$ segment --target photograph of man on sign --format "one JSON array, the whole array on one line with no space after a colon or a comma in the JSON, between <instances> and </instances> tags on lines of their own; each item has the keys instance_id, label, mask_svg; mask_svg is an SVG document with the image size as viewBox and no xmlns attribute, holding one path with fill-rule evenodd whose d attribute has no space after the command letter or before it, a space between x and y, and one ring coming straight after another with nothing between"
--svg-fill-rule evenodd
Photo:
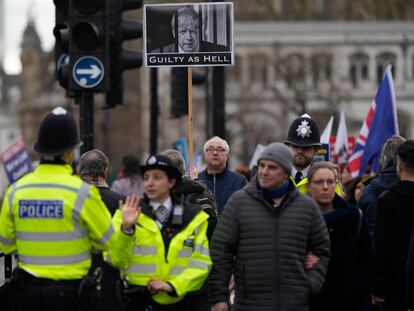
<instances>
[{"instance_id":1,"label":"photograph of man on sign","mask_svg":"<svg viewBox=\"0 0 414 311\"><path fill-rule=\"evenodd\" d=\"M200 4L146 5L144 11L144 27L145 46L147 65L179 65L183 66L188 65L222 65L231 64L233 46L232 19L232 3L202 3ZM212 57L205 57L199 54L209 53ZM155 54L160 57L147 58L149 56Z\"/></svg>"},{"instance_id":2,"label":"photograph of man on sign","mask_svg":"<svg viewBox=\"0 0 414 311\"><path fill-rule=\"evenodd\" d=\"M228 47L206 41L200 41L200 28L199 13L197 12L189 5L179 9L172 15L171 28L173 36L176 42L175 42L154 50L153 53L171 53L176 52L180 53L203 52L214 52L229 51Z\"/></svg>"}]
</instances>

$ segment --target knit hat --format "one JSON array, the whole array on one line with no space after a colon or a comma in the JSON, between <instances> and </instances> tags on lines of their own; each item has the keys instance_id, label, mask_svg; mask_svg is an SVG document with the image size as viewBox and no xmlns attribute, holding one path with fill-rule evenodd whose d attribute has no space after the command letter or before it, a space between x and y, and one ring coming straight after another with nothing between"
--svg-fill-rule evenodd
<instances>
[{"instance_id":1,"label":"knit hat","mask_svg":"<svg viewBox=\"0 0 414 311\"><path fill-rule=\"evenodd\" d=\"M258 164L260 160L271 160L276 162L285 169L286 172L290 175L291 173L293 160L293 156L292 152L289 147L288 147L282 143L275 142L266 146L261 153L258 159Z\"/></svg>"}]
</instances>

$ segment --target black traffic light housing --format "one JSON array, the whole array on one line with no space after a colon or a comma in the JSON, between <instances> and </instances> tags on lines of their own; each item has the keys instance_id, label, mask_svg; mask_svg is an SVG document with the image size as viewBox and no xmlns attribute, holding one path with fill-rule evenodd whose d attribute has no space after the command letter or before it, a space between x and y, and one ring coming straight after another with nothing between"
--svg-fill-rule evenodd
<instances>
[{"instance_id":1,"label":"black traffic light housing","mask_svg":"<svg viewBox=\"0 0 414 311\"><path fill-rule=\"evenodd\" d=\"M53 33L55 37L55 77L59 82L62 87L66 89L68 88L69 58L69 0L54 0L55 8L55 26L53 30Z\"/></svg>"},{"instance_id":2,"label":"black traffic light housing","mask_svg":"<svg viewBox=\"0 0 414 311\"><path fill-rule=\"evenodd\" d=\"M109 51L109 84L106 99L106 106L110 108L123 104L123 83L122 74L124 70L137 68L142 66L142 52L128 51L123 50L122 44L125 40L129 40L142 38L143 32L142 22L123 21L122 16L123 12L130 10L142 8L143 0L108 0L108 23Z\"/></svg>"},{"instance_id":3,"label":"black traffic light housing","mask_svg":"<svg viewBox=\"0 0 414 311\"><path fill-rule=\"evenodd\" d=\"M188 115L188 68L184 67L172 67L171 70L171 108L170 110L172 118L177 118L183 115ZM201 72L193 70L192 73L192 85L198 85L203 84L207 80L205 72Z\"/></svg>"},{"instance_id":4,"label":"black traffic light housing","mask_svg":"<svg viewBox=\"0 0 414 311\"><path fill-rule=\"evenodd\" d=\"M69 57L70 67L68 80L70 91L78 91L87 90L97 92L106 92L107 86L108 48L109 44L107 36L107 21L108 1L104 0L69 0ZM88 59L90 62L85 63Z\"/></svg>"}]
</instances>

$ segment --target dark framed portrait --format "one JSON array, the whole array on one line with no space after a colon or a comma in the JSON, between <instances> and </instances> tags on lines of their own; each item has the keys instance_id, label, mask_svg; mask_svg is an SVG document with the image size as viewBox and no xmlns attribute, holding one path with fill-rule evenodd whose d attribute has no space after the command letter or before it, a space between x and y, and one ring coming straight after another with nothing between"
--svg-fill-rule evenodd
<instances>
[{"instance_id":1,"label":"dark framed portrait","mask_svg":"<svg viewBox=\"0 0 414 311\"><path fill-rule=\"evenodd\" d=\"M156 4L144 6L144 63L147 67L200 66L218 66L233 65L234 42L233 37L233 2L218 2L216 3L193 3L171 4Z\"/></svg>"}]
</instances>

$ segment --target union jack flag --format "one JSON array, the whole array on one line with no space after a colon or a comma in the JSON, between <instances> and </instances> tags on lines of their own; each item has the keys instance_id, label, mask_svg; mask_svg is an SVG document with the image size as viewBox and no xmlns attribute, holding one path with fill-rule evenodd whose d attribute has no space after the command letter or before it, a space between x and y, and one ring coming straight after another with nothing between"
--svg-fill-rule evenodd
<instances>
[{"instance_id":1,"label":"union jack flag","mask_svg":"<svg viewBox=\"0 0 414 311\"><path fill-rule=\"evenodd\" d=\"M379 87L375 98L372 102L357 139L355 149L348 162L348 166L352 177L369 172L376 172L378 168L378 161L382 146L388 138L399 134L396 104L394 88L391 70L391 66L389 64L385 72L384 77Z\"/></svg>"}]
</instances>

